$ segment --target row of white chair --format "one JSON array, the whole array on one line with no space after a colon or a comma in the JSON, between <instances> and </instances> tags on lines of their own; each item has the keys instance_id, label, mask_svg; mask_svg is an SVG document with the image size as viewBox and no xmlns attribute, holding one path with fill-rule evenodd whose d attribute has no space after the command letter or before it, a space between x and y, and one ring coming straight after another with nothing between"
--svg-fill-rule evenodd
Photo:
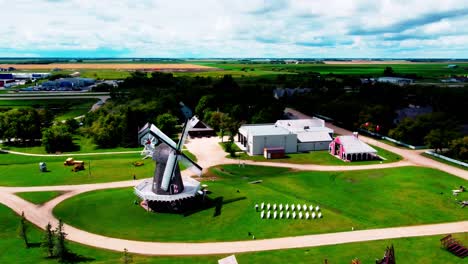
<instances>
[{"instance_id":1,"label":"row of white chair","mask_svg":"<svg viewBox=\"0 0 468 264\"><path fill-rule=\"evenodd\" d=\"M278 214L277 211L273 211L273 213L272 214L270 210L265 213L265 211L261 211L260 216L263 220L264 218L271 219L269 218L276 219L278 218L281 219L284 217L286 219L292 218L291 219L302 219L302 218L309 219L321 218L323 217L321 212L316 213L314 212L313 211L310 215L307 211L304 214L301 212L296 213L294 210L291 214L288 210L285 214L281 210Z\"/></svg>"},{"instance_id":2,"label":"row of white chair","mask_svg":"<svg viewBox=\"0 0 468 264\"><path fill-rule=\"evenodd\" d=\"M296 210L299 211L303 210L304 211L310 210L308 211L314 211L318 212L320 211L320 207L318 205L314 207L315 206L311 205L307 206L306 204L301 205L299 204L296 205L294 204L288 205L290 204L284 204L286 205L281 204L277 205L276 203L272 205L270 203L266 204L262 202L260 206L260 210L264 210L264 209L268 210L272 209L273 210L277 210L277 207L281 212L284 208L285 211L291 210L292 211ZM255 208L257 210L259 209L259 205L257 204L256 203Z\"/></svg>"}]
</instances>

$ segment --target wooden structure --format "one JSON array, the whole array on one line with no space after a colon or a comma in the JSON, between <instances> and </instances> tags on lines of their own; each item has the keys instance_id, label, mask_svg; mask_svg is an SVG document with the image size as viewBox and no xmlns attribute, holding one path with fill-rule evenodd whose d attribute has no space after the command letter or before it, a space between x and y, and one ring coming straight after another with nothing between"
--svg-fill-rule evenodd
<instances>
[{"instance_id":1,"label":"wooden structure","mask_svg":"<svg viewBox=\"0 0 468 264\"><path fill-rule=\"evenodd\" d=\"M188 133L191 138L200 137L207 137L216 136L216 134L215 130L210 127L206 124L200 120L198 120L198 121L193 127L188 130Z\"/></svg>"},{"instance_id":2,"label":"wooden structure","mask_svg":"<svg viewBox=\"0 0 468 264\"><path fill-rule=\"evenodd\" d=\"M284 158L285 156L285 149L282 147L270 147L268 148L264 148L264 157L267 159L271 159Z\"/></svg>"},{"instance_id":3,"label":"wooden structure","mask_svg":"<svg viewBox=\"0 0 468 264\"><path fill-rule=\"evenodd\" d=\"M380 260L376 260L376 264L395 264L396 262L395 257L393 244L391 247L387 247L386 251L383 258Z\"/></svg>"},{"instance_id":4,"label":"wooden structure","mask_svg":"<svg viewBox=\"0 0 468 264\"><path fill-rule=\"evenodd\" d=\"M457 256L461 258L464 258L468 256L468 248L465 247L450 234L441 239L441 245L447 250Z\"/></svg>"}]
</instances>

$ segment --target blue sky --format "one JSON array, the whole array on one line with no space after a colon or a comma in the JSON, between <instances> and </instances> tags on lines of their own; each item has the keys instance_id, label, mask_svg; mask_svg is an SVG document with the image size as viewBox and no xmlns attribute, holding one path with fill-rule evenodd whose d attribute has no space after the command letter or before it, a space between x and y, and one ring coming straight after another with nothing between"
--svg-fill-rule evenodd
<instances>
[{"instance_id":1,"label":"blue sky","mask_svg":"<svg viewBox=\"0 0 468 264\"><path fill-rule=\"evenodd\" d=\"M194 1L168 0L47 0L0 0L2 7L0 33L0 57L201 57L266 57L367 58L377 57L388 58L468 58L468 1L464 0L263 0L200 0Z\"/></svg>"}]
</instances>

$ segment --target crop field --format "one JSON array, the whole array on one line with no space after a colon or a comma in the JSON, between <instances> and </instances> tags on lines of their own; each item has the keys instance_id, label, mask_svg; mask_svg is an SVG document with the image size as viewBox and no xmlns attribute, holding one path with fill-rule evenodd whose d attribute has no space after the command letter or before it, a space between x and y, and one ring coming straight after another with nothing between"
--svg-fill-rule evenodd
<instances>
[{"instance_id":1,"label":"crop field","mask_svg":"<svg viewBox=\"0 0 468 264\"><path fill-rule=\"evenodd\" d=\"M135 63L52 63L50 64L0 64L0 67L3 68L13 67L19 70L43 70L60 69L64 70L81 69L103 69L126 70L179 70L183 71L206 70L213 70L213 68L209 66L190 64L167 64Z\"/></svg>"}]
</instances>

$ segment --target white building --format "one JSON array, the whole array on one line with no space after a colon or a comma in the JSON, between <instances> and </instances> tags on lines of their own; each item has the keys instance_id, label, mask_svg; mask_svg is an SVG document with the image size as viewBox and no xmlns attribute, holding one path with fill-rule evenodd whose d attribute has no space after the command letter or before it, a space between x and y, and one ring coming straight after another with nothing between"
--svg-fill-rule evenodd
<instances>
[{"instance_id":1,"label":"white building","mask_svg":"<svg viewBox=\"0 0 468 264\"><path fill-rule=\"evenodd\" d=\"M239 128L238 139L240 147L244 150L250 155L262 155L264 152L264 148L277 147L281 147L285 149L285 153L293 153L297 151L297 135L293 133L282 127L278 126L274 124L261 124L259 125L244 125Z\"/></svg>"},{"instance_id":2,"label":"white building","mask_svg":"<svg viewBox=\"0 0 468 264\"><path fill-rule=\"evenodd\" d=\"M405 85L413 83L415 81L412 79L396 77L379 77L377 80L377 82L384 83L389 83L401 85Z\"/></svg>"},{"instance_id":3,"label":"white building","mask_svg":"<svg viewBox=\"0 0 468 264\"><path fill-rule=\"evenodd\" d=\"M259 155L263 154L265 148L284 148L285 153L290 153L311 151L320 150L327 150L332 140L333 130L326 127L324 120L316 118L311 119L279 120L274 124L244 125L240 127L238 135L238 144L240 148L244 150L250 155Z\"/></svg>"}]
</instances>

